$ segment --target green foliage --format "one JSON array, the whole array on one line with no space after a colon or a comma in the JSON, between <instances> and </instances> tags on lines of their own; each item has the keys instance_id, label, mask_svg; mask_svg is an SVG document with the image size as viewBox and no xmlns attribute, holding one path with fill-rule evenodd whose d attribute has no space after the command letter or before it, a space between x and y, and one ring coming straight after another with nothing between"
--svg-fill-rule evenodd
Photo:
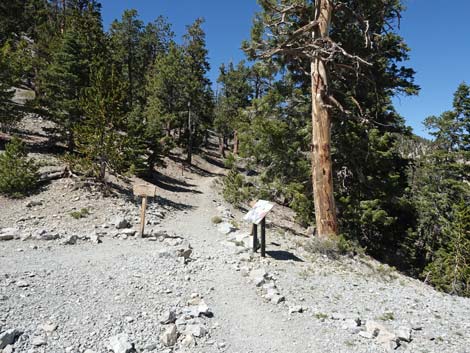
<instances>
[{"instance_id":1,"label":"green foliage","mask_svg":"<svg viewBox=\"0 0 470 353\"><path fill-rule=\"evenodd\" d=\"M70 216L77 220L82 218L86 218L90 213L88 209L87 208L83 208L79 211L74 211L70 213Z\"/></svg>"},{"instance_id":2,"label":"green foliage","mask_svg":"<svg viewBox=\"0 0 470 353\"><path fill-rule=\"evenodd\" d=\"M37 187L38 181L37 167L34 160L28 159L25 145L17 138L13 138L6 146L5 152L0 154L0 193L15 197L20 197L24 196Z\"/></svg>"},{"instance_id":3,"label":"green foliage","mask_svg":"<svg viewBox=\"0 0 470 353\"><path fill-rule=\"evenodd\" d=\"M236 169L231 169L223 181L223 196L227 201L236 205L239 205L243 202L248 200L253 197L252 189L247 183L243 175L239 173Z\"/></svg>"},{"instance_id":4,"label":"green foliage","mask_svg":"<svg viewBox=\"0 0 470 353\"><path fill-rule=\"evenodd\" d=\"M435 138L431 151L418 159L411 173L412 181L412 195L416 210L417 225L414 231L410 232L408 249L409 257L414 261L413 266L421 272L421 276L440 289L456 294L470 296L469 284L470 280L470 220L469 216L470 208L470 186L467 179L470 174L470 141L469 137L470 129L470 86L461 83L454 96L453 110L445 112L438 117L433 116L426 119L426 125L431 131Z\"/></svg>"},{"instance_id":5,"label":"green foliage","mask_svg":"<svg viewBox=\"0 0 470 353\"><path fill-rule=\"evenodd\" d=\"M86 115L85 119L75 130L77 141L77 149L80 153L81 167L99 180L105 182L106 170L111 170L117 172L124 172L129 165L126 156L129 141L126 133L122 130L125 126L124 111L126 87L117 75L113 66L109 67L104 63L91 74L91 87L85 90L81 104Z\"/></svg>"}]
</instances>

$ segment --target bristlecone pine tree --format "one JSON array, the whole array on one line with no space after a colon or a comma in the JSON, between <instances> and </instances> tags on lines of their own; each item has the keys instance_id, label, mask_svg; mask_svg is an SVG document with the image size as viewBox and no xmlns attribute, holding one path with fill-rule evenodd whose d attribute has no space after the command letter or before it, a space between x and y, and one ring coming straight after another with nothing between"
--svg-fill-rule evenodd
<instances>
[{"instance_id":1,"label":"bristlecone pine tree","mask_svg":"<svg viewBox=\"0 0 470 353\"><path fill-rule=\"evenodd\" d=\"M310 77L311 115L311 160L313 192L317 236L324 238L338 235L337 209L334 198L331 132L333 111L368 122L368 111L363 109L355 96L363 93L359 91L345 91L337 90L348 77L356 77L355 81L363 79L379 67L378 58L370 55L376 46L378 49L388 35L391 42L395 40L393 35L386 32L400 7L397 1L368 0L346 1L318 0L292 0L288 1L270 0L259 0L262 10L256 18L253 26L251 43L245 43L244 48L251 57L275 62L287 68L297 76L306 75ZM349 109L352 101L357 106L356 111ZM373 77L371 82L376 82L377 77ZM401 85L397 79L395 86ZM389 72L395 75L395 69Z\"/></svg>"}]
</instances>

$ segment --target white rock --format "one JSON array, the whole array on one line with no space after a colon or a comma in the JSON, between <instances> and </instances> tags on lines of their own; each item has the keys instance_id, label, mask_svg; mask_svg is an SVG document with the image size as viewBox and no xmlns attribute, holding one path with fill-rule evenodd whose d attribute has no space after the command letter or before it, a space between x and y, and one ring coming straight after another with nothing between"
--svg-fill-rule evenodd
<instances>
[{"instance_id":1,"label":"white rock","mask_svg":"<svg viewBox=\"0 0 470 353\"><path fill-rule=\"evenodd\" d=\"M195 337L200 337L198 338L205 336L207 333L207 329L201 324L196 324L198 323L194 324L188 324L186 325L185 334L194 336Z\"/></svg>"},{"instance_id":2,"label":"white rock","mask_svg":"<svg viewBox=\"0 0 470 353\"><path fill-rule=\"evenodd\" d=\"M226 235L227 235L237 230L238 229L231 224L232 223L227 222L223 222L218 225L218 231L223 234Z\"/></svg>"},{"instance_id":3,"label":"white rock","mask_svg":"<svg viewBox=\"0 0 470 353\"><path fill-rule=\"evenodd\" d=\"M162 344L168 347L170 347L176 344L178 336L177 328L175 324L170 324L160 336L160 340Z\"/></svg>"},{"instance_id":4,"label":"white rock","mask_svg":"<svg viewBox=\"0 0 470 353\"><path fill-rule=\"evenodd\" d=\"M164 324L168 324L173 323L176 321L176 313L174 309L169 309L171 310L166 310L160 315L159 319L160 323Z\"/></svg>"},{"instance_id":5,"label":"white rock","mask_svg":"<svg viewBox=\"0 0 470 353\"><path fill-rule=\"evenodd\" d=\"M17 287L24 288L29 287L29 283L23 280L20 280L16 281L16 283Z\"/></svg>"},{"instance_id":6,"label":"white rock","mask_svg":"<svg viewBox=\"0 0 470 353\"><path fill-rule=\"evenodd\" d=\"M31 342L33 346L37 347L42 346L47 344L47 342L45 338L41 337L37 336L39 337L34 337Z\"/></svg>"},{"instance_id":7,"label":"white rock","mask_svg":"<svg viewBox=\"0 0 470 353\"><path fill-rule=\"evenodd\" d=\"M125 217L117 216L115 217L114 217L111 223L118 229L123 229L132 227L128 220Z\"/></svg>"},{"instance_id":8,"label":"white rock","mask_svg":"<svg viewBox=\"0 0 470 353\"><path fill-rule=\"evenodd\" d=\"M134 348L134 344L130 343L128 335L124 333L122 333L109 338L108 348L114 352L115 353L131 353L135 351Z\"/></svg>"},{"instance_id":9,"label":"white rock","mask_svg":"<svg viewBox=\"0 0 470 353\"><path fill-rule=\"evenodd\" d=\"M254 282L256 286L261 286L265 283L266 279L270 279L269 278L268 274L265 269L261 268L259 269L255 269L250 272L249 278Z\"/></svg>"},{"instance_id":10,"label":"white rock","mask_svg":"<svg viewBox=\"0 0 470 353\"><path fill-rule=\"evenodd\" d=\"M290 307L289 308L289 312L290 314L297 313L302 313L303 311L303 307L299 305L295 305Z\"/></svg>"},{"instance_id":11,"label":"white rock","mask_svg":"<svg viewBox=\"0 0 470 353\"><path fill-rule=\"evenodd\" d=\"M124 229L120 231L120 233L125 235L128 236L134 236L136 234L136 230L131 228L127 229Z\"/></svg>"},{"instance_id":12,"label":"white rock","mask_svg":"<svg viewBox=\"0 0 470 353\"><path fill-rule=\"evenodd\" d=\"M102 242L99 235L95 234L93 234L89 236L89 239L92 243L97 244L101 243Z\"/></svg>"},{"instance_id":13,"label":"white rock","mask_svg":"<svg viewBox=\"0 0 470 353\"><path fill-rule=\"evenodd\" d=\"M396 335L400 341L410 342L411 340L412 329L409 327L405 326L400 326L396 332Z\"/></svg>"},{"instance_id":14,"label":"white rock","mask_svg":"<svg viewBox=\"0 0 470 353\"><path fill-rule=\"evenodd\" d=\"M40 328L44 331L48 333L51 333L57 330L58 326L57 324L50 323L46 323L42 325L41 326Z\"/></svg>"},{"instance_id":15,"label":"white rock","mask_svg":"<svg viewBox=\"0 0 470 353\"><path fill-rule=\"evenodd\" d=\"M192 334L187 334L183 340L181 341L181 345L184 347L190 348L195 347L196 343L196 342Z\"/></svg>"},{"instance_id":16,"label":"white rock","mask_svg":"<svg viewBox=\"0 0 470 353\"><path fill-rule=\"evenodd\" d=\"M199 316L203 315L206 316L210 316L212 313L209 307L205 302L204 300L201 300L197 307L198 315Z\"/></svg>"}]
</instances>

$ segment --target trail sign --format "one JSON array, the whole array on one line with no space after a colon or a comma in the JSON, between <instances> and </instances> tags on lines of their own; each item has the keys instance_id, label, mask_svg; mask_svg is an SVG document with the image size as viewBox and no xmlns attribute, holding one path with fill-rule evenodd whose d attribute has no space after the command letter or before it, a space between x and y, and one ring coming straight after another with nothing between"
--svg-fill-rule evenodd
<instances>
[{"instance_id":1,"label":"trail sign","mask_svg":"<svg viewBox=\"0 0 470 353\"><path fill-rule=\"evenodd\" d=\"M265 253L266 243L265 239L266 227L266 216L271 210L274 206L274 204L264 200L259 200L253 203L250 203L251 209L244 217L244 220L252 223L253 247L253 252L256 252L258 248L261 248L261 256L265 258ZM257 237L258 224L262 225L261 226L261 242L262 243L258 244L258 235Z\"/></svg>"},{"instance_id":2,"label":"trail sign","mask_svg":"<svg viewBox=\"0 0 470 353\"><path fill-rule=\"evenodd\" d=\"M140 184L134 184L133 187L133 192L135 196L138 196L142 197L141 216L140 229L139 233L139 237L143 237L145 224L145 213L147 205L147 197L155 197L156 195L156 186L151 184L146 184L142 183Z\"/></svg>"},{"instance_id":3,"label":"trail sign","mask_svg":"<svg viewBox=\"0 0 470 353\"><path fill-rule=\"evenodd\" d=\"M252 209L244 216L244 220L257 225L258 224L266 217L267 213L269 213L274 206L274 204L268 201L262 200L258 200L252 207Z\"/></svg>"},{"instance_id":4,"label":"trail sign","mask_svg":"<svg viewBox=\"0 0 470 353\"><path fill-rule=\"evenodd\" d=\"M151 184L146 184L142 183L140 184L134 184L133 187L133 191L134 195L144 197L155 197L156 195L156 186Z\"/></svg>"}]
</instances>

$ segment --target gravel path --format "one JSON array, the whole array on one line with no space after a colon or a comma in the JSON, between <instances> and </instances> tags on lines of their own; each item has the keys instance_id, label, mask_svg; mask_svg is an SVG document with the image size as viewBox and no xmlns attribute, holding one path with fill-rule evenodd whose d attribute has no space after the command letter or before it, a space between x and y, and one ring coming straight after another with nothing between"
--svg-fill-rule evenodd
<instances>
[{"instance_id":1,"label":"gravel path","mask_svg":"<svg viewBox=\"0 0 470 353\"><path fill-rule=\"evenodd\" d=\"M470 352L470 300L438 293L426 286L366 259L345 259L333 261L321 255L309 253L301 248L306 239L294 239L288 234L275 229L268 229L268 248L270 256L264 259L252 255L241 240L246 229L224 236L210 218L218 215L231 219L230 211L215 192L214 177L187 174L185 191L178 194L175 203L188 205L183 209L167 214L167 218L151 230L159 236L151 240L130 238L125 240L104 237L101 244L80 241L75 245L61 245L59 241L15 240L0 242L0 345L9 329L23 332L4 352L93 353L106 353L113 349L115 353L144 352L218 352L243 353L286 352L290 353L317 352ZM179 337L177 344L168 344L175 319ZM193 251L187 260L181 253L189 249L188 241ZM176 317L165 320L169 309ZM210 309L200 310L206 303ZM234 211L236 220L241 216Z\"/></svg>"}]
</instances>

